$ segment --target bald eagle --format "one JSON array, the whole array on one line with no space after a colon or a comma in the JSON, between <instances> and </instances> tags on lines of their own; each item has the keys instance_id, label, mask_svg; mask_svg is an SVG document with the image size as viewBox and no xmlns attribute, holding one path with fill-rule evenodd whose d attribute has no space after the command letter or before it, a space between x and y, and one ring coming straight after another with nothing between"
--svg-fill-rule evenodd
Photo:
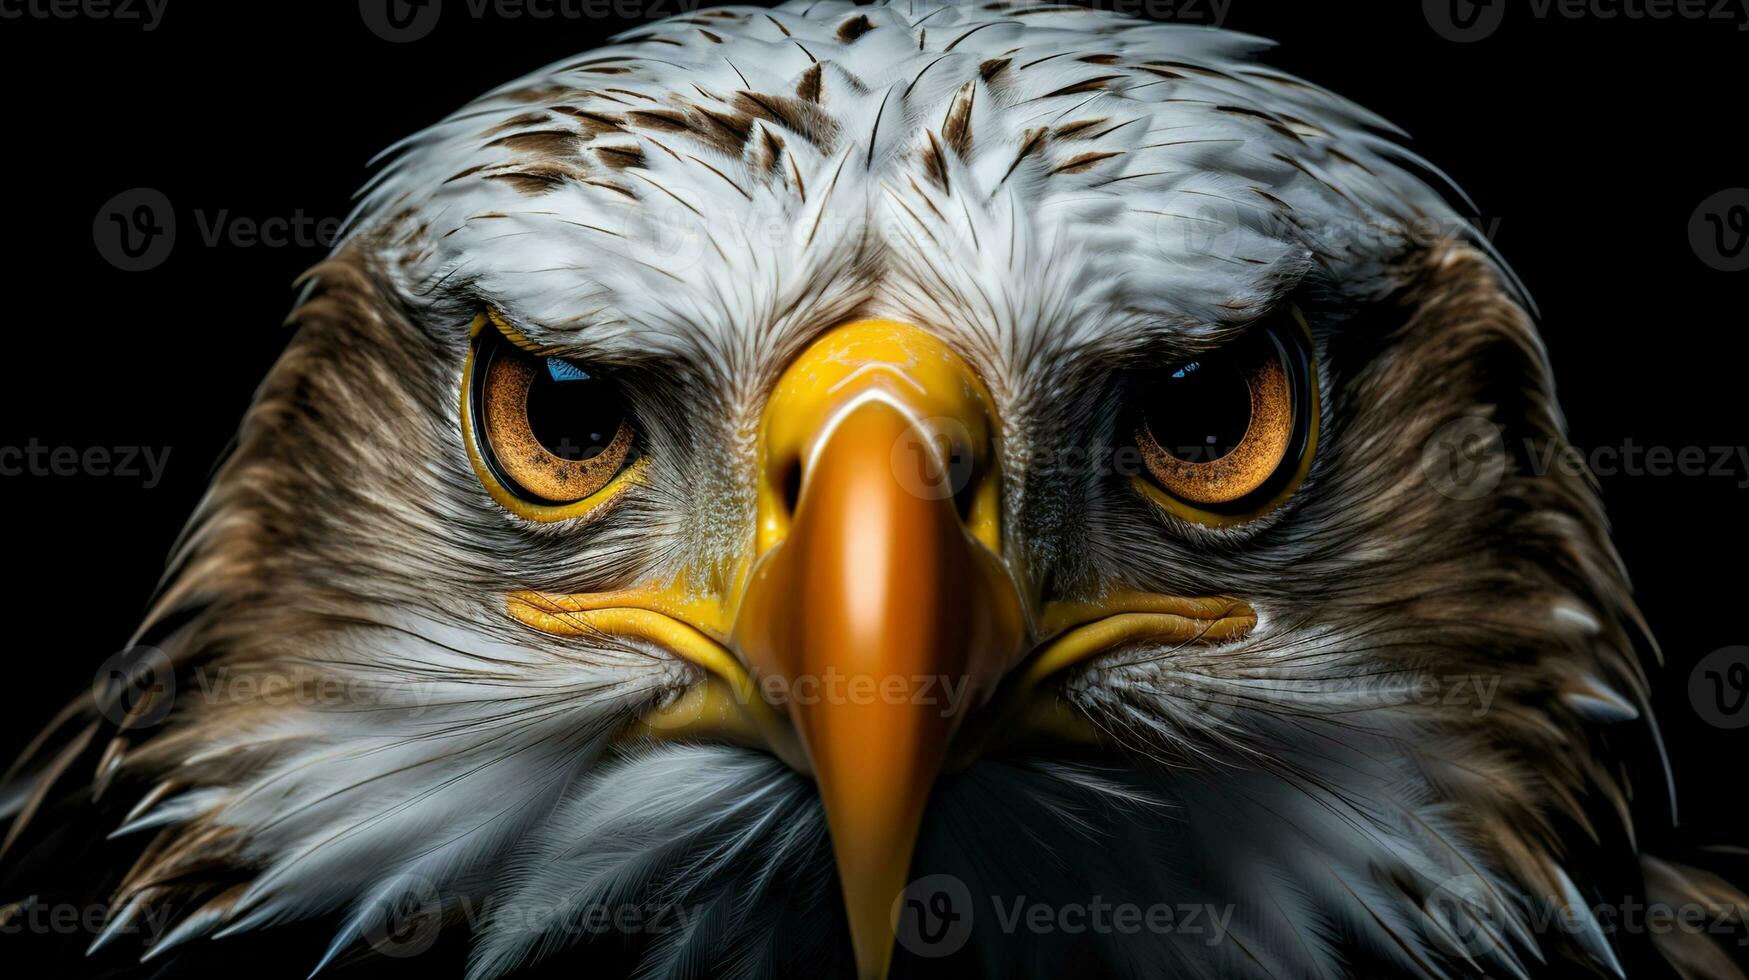
<instances>
[{"instance_id":1,"label":"bald eagle","mask_svg":"<svg viewBox=\"0 0 1749 980\"><path fill-rule=\"evenodd\" d=\"M95 941L51 945L67 975L458 973L475 980L560 968L601 976L1672 977L1736 977L1744 898L1721 878L1641 843L1670 840L1670 797L1640 660L1652 648L1587 479L1528 465L1567 444L1524 291L1460 218L1444 180L1366 109L1257 62L1257 39L1065 6L798 2L705 10L654 24L497 89L393 148L332 255L307 276L290 347L265 381L123 666L22 752L7 781L3 922L16 926L51 902L104 902ZM1712 913L1703 930L1635 927L1647 905Z\"/></svg>"}]
</instances>

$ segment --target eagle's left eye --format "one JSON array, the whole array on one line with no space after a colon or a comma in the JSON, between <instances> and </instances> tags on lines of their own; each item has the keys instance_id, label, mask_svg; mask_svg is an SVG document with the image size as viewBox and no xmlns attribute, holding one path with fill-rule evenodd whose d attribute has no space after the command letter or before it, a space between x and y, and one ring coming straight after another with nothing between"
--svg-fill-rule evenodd
<instances>
[{"instance_id":1,"label":"eagle's left eye","mask_svg":"<svg viewBox=\"0 0 1749 980\"><path fill-rule=\"evenodd\" d=\"M542 507L580 502L604 489L628 463L634 437L621 391L612 380L589 366L561 358L541 356L524 351L489 326L478 340L468 378L469 423L479 463L484 464L489 490L493 481L519 499Z\"/></svg>"},{"instance_id":2,"label":"eagle's left eye","mask_svg":"<svg viewBox=\"0 0 1749 980\"><path fill-rule=\"evenodd\" d=\"M1226 523L1260 513L1290 494L1309 461L1316 435L1316 395L1309 340L1298 317L1281 317L1229 347L1138 378L1135 437L1159 500L1177 513L1203 523Z\"/></svg>"}]
</instances>

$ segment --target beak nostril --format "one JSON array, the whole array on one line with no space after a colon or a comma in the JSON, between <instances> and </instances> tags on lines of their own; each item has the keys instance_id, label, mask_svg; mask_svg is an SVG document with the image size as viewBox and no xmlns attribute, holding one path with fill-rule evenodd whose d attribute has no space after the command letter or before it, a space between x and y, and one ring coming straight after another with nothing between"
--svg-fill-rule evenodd
<instances>
[{"instance_id":1,"label":"beak nostril","mask_svg":"<svg viewBox=\"0 0 1749 980\"><path fill-rule=\"evenodd\" d=\"M782 501L786 514L793 517L796 513L802 486L802 466L799 458L793 458L782 468L778 485L781 489Z\"/></svg>"}]
</instances>

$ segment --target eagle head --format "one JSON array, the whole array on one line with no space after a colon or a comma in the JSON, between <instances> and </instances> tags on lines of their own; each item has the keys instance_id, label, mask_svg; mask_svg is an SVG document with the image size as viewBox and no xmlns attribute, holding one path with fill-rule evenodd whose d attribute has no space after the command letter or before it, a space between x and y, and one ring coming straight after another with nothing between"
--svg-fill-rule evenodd
<instances>
[{"instance_id":1,"label":"eagle head","mask_svg":"<svg viewBox=\"0 0 1749 980\"><path fill-rule=\"evenodd\" d=\"M1740 976L1709 937L1612 930L1597 903L1735 895L1719 878L1642 852L1635 824L1666 832L1672 818L1639 656L1650 647L1588 478L1530 464L1567 446L1542 347L1517 284L1460 217L1437 173L1365 109L1256 61L1257 39L1068 7L795 1L769 10L728 6L664 21L500 87L397 147L365 191L342 244L307 277L289 347L264 383L116 683L71 707L22 762L8 806L9 883L113 895L92 964L242 962L273 975L351 961L428 970L407 952L451 951L474 980L567 961L655 976L1059 975L1069 967L1134 976ZM1141 909L1136 928L1072 929L1063 909ZM639 908L638 927L592 928L602 909Z\"/></svg>"}]
</instances>

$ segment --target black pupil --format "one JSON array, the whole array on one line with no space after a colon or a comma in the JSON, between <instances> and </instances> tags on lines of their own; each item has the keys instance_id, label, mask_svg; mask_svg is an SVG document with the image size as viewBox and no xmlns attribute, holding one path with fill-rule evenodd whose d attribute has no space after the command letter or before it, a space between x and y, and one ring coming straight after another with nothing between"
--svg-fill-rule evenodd
<instances>
[{"instance_id":1,"label":"black pupil","mask_svg":"<svg viewBox=\"0 0 1749 980\"><path fill-rule=\"evenodd\" d=\"M1218 363L1192 362L1184 367L1157 375L1156 390L1147 394L1150 403L1146 423L1159 446L1177 459L1192 463L1205 463L1227 456L1241 443L1251 421L1251 398L1246 380L1232 367Z\"/></svg>"},{"instance_id":2,"label":"black pupil","mask_svg":"<svg viewBox=\"0 0 1749 980\"><path fill-rule=\"evenodd\" d=\"M527 396L527 411L532 433L537 441L553 455L572 461L586 460L604 451L616 435L624 414L615 386L565 361L548 358L538 365Z\"/></svg>"}]
</instances>

